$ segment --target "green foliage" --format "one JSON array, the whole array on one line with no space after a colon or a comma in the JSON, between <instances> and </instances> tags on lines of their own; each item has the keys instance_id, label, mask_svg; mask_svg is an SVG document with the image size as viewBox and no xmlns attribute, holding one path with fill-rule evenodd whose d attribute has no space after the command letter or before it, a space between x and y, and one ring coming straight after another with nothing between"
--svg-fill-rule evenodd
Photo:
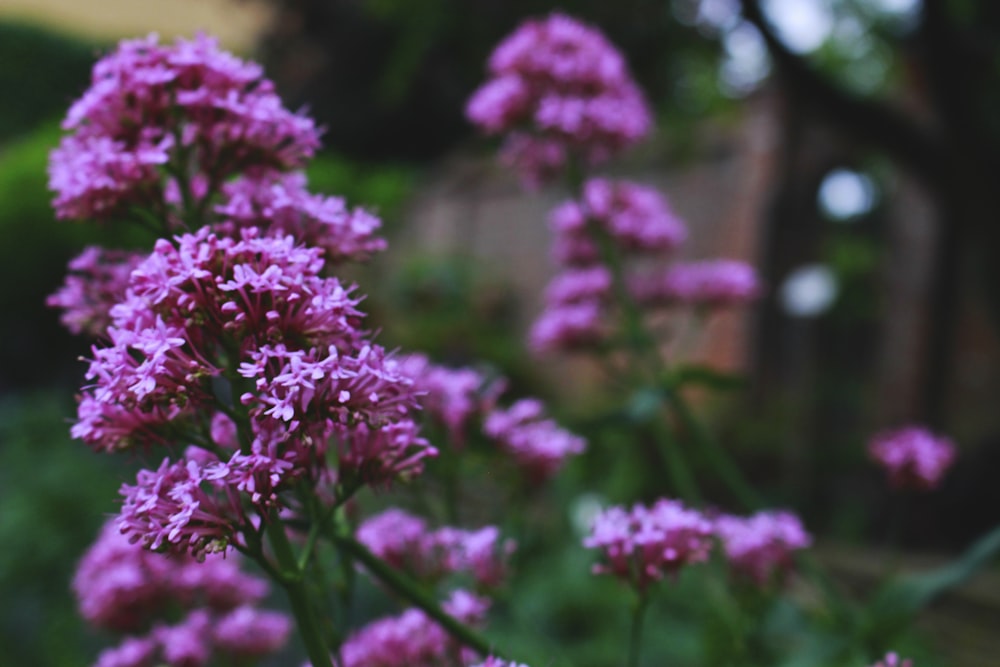
<instances>
[{"instance_id":1,"label":"green foliage","mask_svg":"<svg viewBox=\"0 0 1000 667\"><path fill-rule=\"evenodd\" d=\"M87 84L96 49L92 45L32 26L15 23L0 22L0 90L4 90L4 98L0 103L0 143L34 129L40 120L59 118L64 114L68 101L80 93Z\"/></svg>"},{"instance_id":2,"label":"green foliage","mask_svg":"<svg viewBox=\"0 0 1000 667\"><path fill-rule=\"evenodd\" d=\"M93 453L78 442L69 442L67 419L73 408L64 401L42 394L21 398L9 397L0 402L0 514L0 540L5 546L0 552L0 586L4 602L0 611L0 644L3 648L2 665L37 665L77 667L98 652L76 612L69 588L74 565L97 533L106 516L115 511L115 491L123 476L117 461Z\"/></svg>"},{"instance_id":3,"label":"green foliage","mask_svg":"<svg viewBox=\"0 0 1000 667\"><path fill-rule=\"evenodd\" d=\"M662 110L670 137L688 137L683 130L712 110L731 107L732 101L724 97L710 74L717 71L719 44L674 21L672 3L655 0L626 0L612 4L602 0L570 0L557 6L542 0L431 0L423 2L372 0L333 3L315 0L291 4L272 1L288 17L281 25L297 27L269 35L265 41L265 64L294 106L305 103L328 128L327 142L337 150L366 158L426 159L443 153L471 131L461 112L470 94L484 80L486 61L491 50L525 18L545 15L556 10L572 14L601 27L622 50L654 105ZM297 66L303 57L309 57L309 68ZM282 71L297 73L283 81Z\"/></svg>"},{"instance_id":4,"label":"green foliage","mask_svg":"<svg viewBox=\"0 0 1000 667\"><path fill-rule=\"evenodd\" d=\"M56 313L45 307L45 298L61 284L66 272L66 263L88 244L102 243L113 247L135 245L142 236L112 228L102 228L55 220L50 203L46 172L49 152L59 141L59 127L52 122L8 146L0 154L0 283L6 286L0 293L0 311L5 315L0 321L0 389L41 385L79 369L76 359L86 348L84 344L69 337L58 323Z\"/></svg>"},{"instance_id":5,"label":"green foliage","mask_svg":"<svg viewBox=\"0 0 1000 667\"><path fill-rule=\"evenodd\" d=\"M354 161L341 155L325 152L316 157L307 168L310 191L344 197L350 206L361 206L371 210L381 217L386 229L391 229L405 202L413 192L417 173L415 168L395 163L371 164Z\"/></svg>"},{"instance_id":6,"label":"green foliage","mask_svg":"<svg viewBox=\"0 0 1000 667\"><path fill-rule=\"evenodd\" d=\"M514 320L515 302L510 290L483 276L468 261L424 256L412 258L393 271L387 282L372 298L372 318L383 330L382 342L390 346L398 345L405 350L419 350L442 362L455 365L484 361L496 366L516 384L523 380L531 384L537 384L537 378L525 357L523 342L518 335Z\"/></svg>"}]
</instances>

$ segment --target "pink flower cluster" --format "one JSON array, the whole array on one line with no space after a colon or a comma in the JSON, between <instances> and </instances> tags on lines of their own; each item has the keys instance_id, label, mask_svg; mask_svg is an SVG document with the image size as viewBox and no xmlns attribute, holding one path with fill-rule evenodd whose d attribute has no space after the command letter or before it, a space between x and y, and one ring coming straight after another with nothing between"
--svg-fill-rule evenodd
<instances>
[{"instance_id":1,"label":"pink flower cluster","mask_svg":"<svg viewBox=\"0 0 1000 667\"><path fill-rule=\"evenodd\" d=\"M306 187L306 176L300 172L282 173L257 171L223 187L223 201L215 207L215 211L225 222L216 225L216 229L237 236L237 230L250 227L265 228L270 235L291 235L304 245L323 248L325 261L330 264L348 261L361 261L386 248L387 242L374 234L381 228L381 221L375 216L361 208L349 210L342 198L311 194Z\"/></svg>"},{"instance_id":2,"label":"pink flower cluster","mask_svg":"<svg viewBox=\"0 0 1000 667\"><path fill-rule=\"evenodd\" d=\"M554 256L560 264L574 266L589 266L602 260L600 237L605 237L623 252L631 254L663 255L679 247L687 237L687 230L683 222L676 216L663 196L654 188L626 181L615 181L603 178L591 178L583 184L580 200L568 200L552 211L550 225L555 235Z\"/></svg>"},{"instance_id":3,"label":"pink flower cluster","mask_svg":"<svg viewBox=\"0 0 1000 667\"><path fill-rule=\"evenodd\" d=\"M443 664L468 665L474 660L474 654L460 645L421 610L409 609L398 616L385 618L374 621L350 636L342 646L340 663L344 667L437 667ZM488 600L477 597L465 591L457 590L442 605L443 610L461 622L470 625L482 624L489 606Z\"/></svg>"},{"instance_id":4,"label":"pink flower cluster","mask_svg":"<svg viewBox=\"0 0 1000 667\"><path fill-rule=\"evenodd\" d=\"M170 546L195 550L226 548L235 530L232 491L243 492L262 511L276 504L278 493L294 478L341 483L381 485L420 473L423 459L437 453L420 435L408 412L417 405L411 380L381 348L368 342L351 288L323 275L322 250L297 245L291 238L260 237L253 228L242 231L240 240L215 236L206 229L157 244L153 254L132 272L124 302L111 309L110 345L95 348L87 377L93 383L83 392L72 434L104 452L174 441L183 436L228 460L164 462L157 471L141 471L135 486L125 486L122 525L154 549ZM251 432L235 453L223 443L198 442L217 409L219 381L233 386L233 399L250 418ZM325 469L329 442L335 441L340 464L336 472Z\"/></svg>"},{"instance_id":5,"label":"pink flower cluster","mask_svg":"<svg viewBox=\"0 0 1000 667\"><path fill-rule=\"evenodd\" d=\"M266 596L269 587L265 581L241 572L238 557L209 556L201 563L188 556L153 554L132 543L117 531L113 522L107 522L97 540L82 558L73 580L73 588L83 617L96 627L118 633L130 633L119 646L103 651L95 663L97 667L152 667L162 664L181 667L199 667L208 665L213 655L246 661L276 652L285 645L291 629L290 620L282 614L260 610L254 606ZM186 614L180 622L168 623L178 609Z\"/></svg>"},{"instance_id":6,"label":"pink flower cluster","mask_svg":"<svg viewBox=\"0 0 1000 667\"><path fill-rule=\"evenodd\" d=\"M584 547L600 549L605 561L594 567L594 573L609 573L628 583L641 592L666 575L674 575L686 565L706 561L712 548L714 532L712 523L699 512L686 507L679 501L661 499L649 507L637 504L630 510L617 506L602 511L595 517L590 534L584 540Z\"/></svg>"},{"instance_id":7,"label":"pink flower cluster","mask_svg":"<svg viewBox=\"0 0 1000 667\"><path fill-rule=\"evenodd\" d=\"M680 501L661 499L649 507L637 504L630 511L620 506L610 507L595 517L590 534L584 539L584 546L602 550L605 561L594 568L595 573L610 573L625 581L641 592L666 574L674 574L686 565L706 560L717 537L731 568L759 585L765 585L775 573L786 571L792 566L792 552L808 547L812 542L798 518L791 513L780 511L764 511L747 518L724 516L712 519L693 509L685 507Z\"/></svg>"},{"instance_id":8,"label":"pink flower cluster","mask_svg":"<svg viewBox=\"0 0 1000 667\"><path fill-rule=\"evenodd\" d=\"M500 448L511 456L516 465L533 480L540 481L548 479L562 467L569 456L582 454L586 446L586 440L563 429L553 420L546 417L543 404L536 399L521 399L506 409L496 409L486 417L483 428L485 434L496 441Z\"/></svg>"},{"instance_id":9,"label":"pink flower cluster","mask_svg":"<svg viewBox=\"0 0 1000 667\"><path fill-rule=\"evenodd\" d=\"M555 237L553 256L562 270L546 290L545 309L530 330L529 345L536 352L601 348L615 342L614 301L631 297L641 305L668 305L719 306L745 302L756 297L759 289L754 269L736 260L680 264L644 275L625 276L625 260L635 255L665 256L679 246L687 236L686 228L655 189L631 182L592 178L583 183L578 199L567 201L553 211L550 218ZM558 12L545 19L528 21L499 45L489 60L492 78L473 95L466 108L469 118L488 133L508 133L501 157L519 167L526 181L537 184L558 174L573 160L578 168L590 167L645 136L651 125L649 112L620 55L598 31Z\"/></svg>"},{"instance_id":10,"label":"pink flower cluster","mask_svg":"<svg viewBox=\"0 0 1000 667\"><path fill-rule=\"evenodd\" d=\"M915 426L904 428L879 434L869 443L869 456L886 470L891 484L896 487L920 490L928 490L937 487L955 457L955 446L949 438L936 436L925 428Z\"/></svg>"},{"instance_id":11,"label":"pink flower cluster","mask_svg":"<svg viewBox=\"0 0 1000 667\"><path fill-rule=\"evenodd\" d=\"M301 167L319 146L318 132L310 118L288 112L258 65L247 63L219 49L216 41L202 35L192 40L179 39L173 46L161 46L155 36L123 42L94 66L91 87L70 109L62 127L70 132L53 153L50 168L50 187L57 193L54 203L58 217L108 219L122 216L134 205L162 212L169 178L184 180L196 174L202 177L206 196L233 174L255 168L283 170Z\"/></svg>"},{"instance_id":12,"label":"pink flower cluster","mask_svg":"<svg viewBox=\"0 0 1000 667\"><path fill-rule=\"evenodd\" d=\"M429 530L425 520L398 509L390 509L366 520L357 530L357 539L364 544L376 555L396 567L409 572L420 579L435 581L453 573L468 573L479 587L490 588L500 585L507 576L507 560L516 547L512 540L501 540L499 529L494 526L487 526L474 531L450 527Z\"/></svg>"},{"instance_id":13,"label":"pink flower cluster","mask_svg":"<svg viewBox=\"0 0 1000 667\"><path fill-rule=\"evenodd\" d=\"M709 260L694 262L681 262L673 264L663 270L637 276L631 281L630 288L637 301L645 305L664 305L685 304L700 307L736 305L750 301L759 296L760 288L758 277L753 268L747 264L736 260Z\"/></svg>"},{"instance_id":14,"label":"pink flower cluster","mask_svg":"<svg viewBox=\"0 0 1000 667\"><path fill-rule=\"evenodd\" d=\"M489 656L485 661L472 667L528 667L528 665L511 661L510 662L497 658L493 656Z\"/></svg>"},{"instance_id":15,"label":"pink flower cluster","mask_svg":"<svg viewBox=\"0 0 1000 667\"><path fill-rule=\"evenodd\" d=\"M622 56L598 30L563 14L555 13L545 18L526 21L497 47L489 61L490 78L469 100L466 111L471 122L490 134L507 133L507 139L501 154L502 160L519 169L526 184L536 184L552 178L575 160L591 166L605 161L623 149L635 143L650 131L651 116L643 96L633 81Z\"/></svg>"},{"instance_id":16,"label":"pink flower cluster","mask_svg":"<svg viewBox=\"0 0 1000 667\"><path fill-rule=\"evenodd\" d=\"M128 251L108 250L95 246L89 246L68 264L69 273L63 286L47 299L46 305L63 310L59 320L73 335L86 334L94 338L103 334L111 322L110 309L121 300L125 292L130 273L143 260L143 254Z\"/></svg>"},{"instance_id":17,"label":"pink flower cluster","mask_svg":"<svg viewBox=\"0 0 1000 667\"><path fill-rule=\"evenodd\" d=\"M401 358L402 367L414 380L414 387L425 413L445 427L451 444L457 448L464 445L470 423L477 418L482 418L482 432L499 446L522 472L534 481L543 481L554 475L570 456L582 453L586 444L583 439L568 432L546 416L543 404L535 399L521 399L506 409L495 406L506 385L504 378L488 381L481 373L469 368L449 368L431 363L424 355L412 354Z\"/></svg>"},{"instance_id":18,"label":"pink flower cluster","mask_svg":"<svg viewBox=\"0 0 1000 667\"><path fill-rule=\"evenodd\" d=\"M715 532L720 540L727 559L734 571L747 577L759 585L763 585L770 581L776 573L786 572L792 565L793 552L810 546L811 538L796 515L783 511L763 511L748 517L722 516L714 520Z\"/></svg>"},{"instance_id":19,"label":"pink flower cluster","mask_svg":"<svg viewBox=\"0 0 1000 667\"><path fill-rule=\"evenodd\" d=\"M889 652L883 659L873 664L871 667L913 667L913 661L910 659L902 659L894 652Z\"/></svg>"},{"instance_id":20,"label":"pink flower cluster","mask_svg":"<svg viewBox=\"0 0 1000 667\"><path fill-rule=\"evenodd\" d=\"M205 37L161 47L154 37L126 42L95 65L92 86L70 111L63 128L71 131L50 157L50 187L57 194L53 204L59 217L113 219L135 214L157 221L165 231L211 225L217 234L239 238L242 230L255 227L267 236L293 236L298 242L322 249L328 266L348 260L363 260L386 247L385 240L377 236L382 221L361 208L348 209L343 199L309 194L304 175L298 171L319 145L318 132L309 118L284 110L271 82L263 78L261 68L219 50L214 41ZM64 310L63 321L72 331L103 335L113 303L123 299L128 273L139 260L124 252L88 250L71 264L67 284L49 299L49 305Z\"/></svg>"},{"instance_id":21,"label":"pink flower cluster","mask_svg":"<svg viewBox=\"0 0 1000 667\"><path fill-rule=\"evenodd\" d=\"M553 257L563 270L551 282L545 294L546 309L532 327L529 337L531 347L538 352L590 348L607 343L614 331L611 308L616 298L623 297L616 291L610 262L622 272L629 298L644 306L684 305L702 307L714 307L743 303L757 297L759 289L756 273L748 264L731 260L716 260L673 264L663 268L627 276L625 261L638 256L666 257L685 241L688 231L662 196L652 188L628 182L594 178L585 182L580 199L564 202L552 212L549 223L555 235Z\"/></svg>"},{"instance_id":22,"label":"pink flower cluster","mask_svg":"<svg viewBox=\"0 0 1000 667\"><path fill-rule=\"evenodd\" d=\"M469 425L473 419L486 413L494 407L497 398L506 385L502 379L490 382L480 373L470 368L452 368L432 363L426 355L413 353L399 357L400 368L414 381L414 390L419 396L419 402L425 414L444 426L452 443L461 447L465 442Z\"/></svg>"},{"instance_id":23,"label":"pink flower cluster","mask_svg":"<svg viewBox=\"0 0 1000 667\"><path fill-rule=\"evenodd\" d=\"M603 344L614 332L609 312L613 298L613 273L607 265L609 254L665 254L682 243L687 233L683 224L672 212L663 197L652 188L628 182L594 178L585 182L580 200L566 201L555 209L550 216L550 225L555 236L553 256L563 270L551 282L545 293L546 308L532 327L528 337L531 348L537 352L581 349Z\"/></svg>"}]
</instances>

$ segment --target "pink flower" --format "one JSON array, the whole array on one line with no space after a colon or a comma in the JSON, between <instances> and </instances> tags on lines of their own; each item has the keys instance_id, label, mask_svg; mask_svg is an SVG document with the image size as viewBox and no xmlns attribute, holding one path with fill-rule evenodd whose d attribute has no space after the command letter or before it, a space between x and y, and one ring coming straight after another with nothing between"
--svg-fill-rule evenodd
<instances>
[{"instance_id":1,"label":"pink flower","mask_svg":"<svg viewBox=\"0 0 1000 667\"><path fill-rule=\"evenodd\" d=\"M419 572L426 569L422 560L424 556L423 545L429 529L425 520L399 509L391 508L364 521L357 530L357 539L376 555L395 567Z\"/></svg>"},{"instance_id":2,"label":"pink flower","mask_svg":"<svg viewBox=\"0 0 1000 667\"><path fill-rule=\"evenodd\" d=\"M380 348L369 343L359 326L362 313L355 308L359 302L337 279L324 277L320 251L296 245L292 238L261 237L252 229L243 231L241 240L217 237L206 230L176 238L176 245L160 240L153 253L132 272L124 301L111 309L110 346L95 347L87 378L93 382L83 393L73 434L97 448L109 451L131 447L139 441L158 443L157 431L167 422L190 417L196 410L214 407L215 391L211 381L238 360L240 374L254 383L254 390L241 398L255 420L283 422L291 432L305 423L323 431L328 420L356 420L379 425L398 420L417 404L411 381ZM239 359L225 356L238 351Z\"/></svg>"},{"instance_id":3,"label":"pink flower","mask_svg":"<svg viewBox=\"0 0 1000 667\"><path fill-rule=\"evenodd\" d=\"M545 296L546 303L552 306L558 306L575 303L603 300L610 295L612 284L612 274L605 266L595 265L584 268L570 269L559 274L551 281L546 289Z\"/></svg>"},{"instance_id":4,"label":"pink flower","mask_svg":"<svg viewBox=\"0 0 1000 667\"><path fill-rule=\"evenodd\" d=\"M554 475L565 463L570 456L582 454L586 447L586 440L563 429L553 420L546 417L543 404L536 399L523 399L516 402L507 409L495 409L485 420L483 430L486 435L495 440L501 449L511 455L515 464L533 480L545 480Z\"/></svg>"},{"instance_id":5,"label":"pink flower","mask_svg":"<svg viewBox=\"0 0 1000 667\"><path fill-rule=\"evenodd\" d=\"M237 656L246 656L248 646L256 646L255 655L277 651L283 645L291 624L284 615L256 610L252 605L265 597L269 588L266 580L241 572L239 554L207 554L202 563L189 555L152 553L119 532L114 522L108 522L80 562L73 580L73 588L82 616L95 627L120 633L153 628L147 637L127 637L118 647L104 651L95 663L100 667L151 667L165 662L172 665L206 664L212 651ZM253 642L243 641L237 646L233 639L248 628L257 628ZM162 620L175 618L182 612L187 615L179 624L165 625Z\"/></svg>"},{"instance_id":6,"label":"pink flower","mask_svg":"<svg viewBox=\"0 0 1000 667\"><path fill-rule=\"evenodd\" d=\"M410 609L397 616L376 620L351 635L341 647L341 656L343 667L437 667L459 655L463 656L462 664L470 663L471 655L452 639L444 630L421 611L416 609ZM452 593L450 597L442 606L445 611L463 623L474 625L481 624L489 605L488 601L460 590Z\"/></svg>"},{"instance_id":7,"label":"pink flower","mask_svg":"<svg viewBox=\"0 0 1000 667\"><path fill-rule=\"evenodd\" d=\"M339 479L349 484L366 484L377 488L386 486L396 481L407 481L423 472L424 459L437 456L438 450L419 435L419 429L413 421L403 420L373 428L361 423L353 426L339 425L334 426L334 436L338 443L339 469Z\"/></svg>"},{"instance_id":8,"label":"pink flower","mask_svg":"<svg viewBox=\"0 0 1000 667\"><path fill-rule=\"evenodd\" d=\"M168 162L172 139L168 137L157 138L140 135L129 144L121 140L106 136L71 135L64 138L58 147L51 152L49 170L49 188L57 193L53 203L58 218L84 218L107 219L122 215L132 206L146 207L155 205L163 199L160 168Z\"/></svg>"},{"instance_id":9,"label":"pink flower","mask_svg":"<svg viewBox=\"0 0 1000 667\"><path fill-rule=\"evenodd\" d=\"M582 202L584 212L588 219L596 222L607 231L619 246L626 251L649 253L662 253L671 251L683 243L687 236L687 231L682 221L675 215L664 197L654 188L631 182L594 178L584 184Z\"/></svg>"},{"instance_id":10,"label":"pink flower","mask_svg":"<svg viewBox=\"0 0 1000 667\"><path fill-rule=\"evenodd\" d=\"M485 661L472 667L528 667L528 665L511 661L506 661L490 655Z\"/></svg>"},{"instance_id":11,"label":"pink flower","mask_svg":"<svg viewBox=\"0 0 1000 667\"><path fill-rule=\"evenodd\" d=\"M127 637L120 645L103 651L99 655L93 667L152 667L159 646L158 641L151 637Z\"/></svg>"},{"instance_id":12,"label":"pink flower","mask_svg":"<svg viewBox=\"0 0 1000 667\"><path fill-rule=\"evenodd\" d=\"M571 158L578 158L590 166L605 161L647 134L651 125L650 113L620 54L599 31L563 14L555 13L546 18L527 21L497 47L489 61L490 78L469 100L466 111L469 120L490 134L510 133L501 155L502 160L517 167L526 183L538 184L563 170Z\"/></svg>"},{"instance_id":13,"label":"pink flower","mask_svg":"<svg viewBox=\"0 0 1000 667\"><path fill-rule=\"evenodd\" d=\"M211 634L212 619L206 610L195 610L180 622L174 625L158 625L153 628L152 636L159 642L163 661L169 665L178 665L184 667L202 667L208 664L212 653Z\"/></svg>"},{"instance_id":14,"label":"pink flower","mask_svg":"<svg viewBox=\"0 0 1000 667\"><path fill-rule=\"evenodd\" d=\"M582 301L574 303L554 306L545 310L533 324L529 333L529 347L535 352L539 354L560 350L569 351L594 347L604 342L609 336L609 328L605 310L598 301Z\"/></svg>"},{"instance_id":15,"label":"pink flower","mask_svg":"<svg viewBox=\"0 0 1000 667\"><path fill-rule=\"evenodd\" d=\"M715 519L715 530L722 543L727 559L734 570L747 576L760 585L766 584L776 572L780 573L792 567L793 552L808 547L811 543L810 537L805 531L798 517L788 512L778 511L765 511L749 517L723 516Z\"/></svg>"},{"instance_id":16,"label":"pink flower","mask_svg":"<svg viewBox=\"0 0 1000 667\"><path fill-rule=\"evenodd\" d=\"M883 659L873 664L871 667L913 667L913 661L910 659L902 659L894 652L889 652Z\"/></svg>"},{"instance_id":17,"label":"pink flower","mask_svg":"<svg viewBox=\"0 0 1000 667\"><path fill-rule=\"evenodd\" d=\"M236 425L231 418L220 412L216 412L212 418L210 428L210 434L213 443L224 449L230 450L234 450L239 448L238 434Z\"/></svg>"},{"instance_id":18,"label":"pink flower","mask_svg":"<svg viewBox=\"0 0 1000 667\"><path fill-rule=\"evenodd\" d=\"M155 34L143 39L126 41L94 66L91 86L70 109L62 127L70 133L53 153L50 165L50 187L57 193L54 203L58 217L110 219L126 214L131 205L163 207L169 182L165 167L169 162L200 175L206 187L197 198L201 200L214 193L210 190L235 174L250 169L270 168L281 170L301 167L319 145L318 132L310 119L287 111L259 66L244 62L219 49L215 41L202 35L192 40L179 39L174 45L160 46ZM189 207L201 202L182 202Z\"/></svg>"},{"instance_id":19,"label":"pink flower","mask_svg":"<svg viewBox=\"0 0 1000 667\"><path fill-rule=\"evenodd\" d=\"M609 336L609 300L611 295L612 275L608 269L599 264L585 268L571 269L557 275L550 283L545 294L546 308L533 324L529 334L529 346L534 352L539 353L562 350L569 351L596 346L604 342Z\"/></svg>"},{"instance_id":20,"label":"pink flower","mask_svg":"<svg viewBox=\"0 0 1000 667\"><path fill-rule=\"evenodd\" d=\"M218 648L234 656L249 657L261 656L276 652L285 645L292 629L290 618L280 613L259 610L250 606L241 606L218 619L212 630L212 639Z\"/></svg>"},{"instance_id":21,"label":"pink flower","mask_svg":"<svg viewBox=\"0 0 1000 667\"><path fill-rule=\"evenodd\" d=\"M705 261L673 264L664 271L634 280L631 288L637 300L646 304L680 304L704 307L735 305L750 302L760 294L760 286L755 270L745 263L733 260L711 260Z\"/></svg>"},{"instance_id":22,"label":"pink flower","mask_svg":"<svg viewBox=\"0 0 1000 667\"><path fill-rule=\"evenodd\" d=\"M687 236L687 230L683 222L676 216L663 196L653 188L632 182L595 178L585 182L580 200L568 200L554 209L549 216L550 227L555 235L554 255L559 264L575 266L591 266L601 259L598 234L606 235L620 251L632 254L662 254L670 252L682 244Z\"/></svg>"},{"instance_id":23,"label":"pink flower","mask_svg":"<svg viewBox=\"0 0 1000 667\"><path fill-rule=\"evenodd\" d=\"M929 490L937 487L947 470L953 462L956 454L953 442L946 437L936 436L926 429L918 426L912 426L876 435L869 445L869 456L886 470L891 484L898 488L907 488L919 490Z\"/></svg>"},{"instance_id":24,"label":"pink flower","mask_svg":"<svg viewBox=\"0 0 1000 667\"><path fill-rule=\"evenodd\" d=\"M166 550L191 554L197 557L207 553L225 552L236 538L242 510L225 491L225 482L214 475L216 463L203 467L194 461L171 462L165 458L156 471L142 470L138 472L135 486L123 485L120 492L124 498L118 521L121 532L132 534L134 540L152 550Z\"/></svg>"},{"instance_id":25,"label":"pink flower","mask_svg":"<svg viewBox=\"0 0 1000 667\"><path fill-rule=\"evenodd\" d=\"M70 272L63 286L46 299L46 305L63 310L59 320L74 334L84 333L93 337L102 335L111 321L110 309L124 297L130 273L143 259L143 254L125 251L105 250L96 246L89 246L68 264Z\"/></svg>"},{"instance_id":26,"label":"pink flower","mask_svg":"<svg viewBox=\"0 0 1000 667\"><path fill-rule=\"evenodd\" d=\"M460 446L464 444L467 426L471 420L492 408L498 395L505 385L503 380L490 382L480 373L470 368L451 368L433 363L423 354L408 354L398 359L402 372L414 379L413 391L419 395L419 401L424 413L444 425L453 445Z\"/></svg>"},{"instance_id":27,"label":"pink flower","mask_svg":"<svg viewBox=\"0 0 1000 667\"><path fill-rule=\"evenodd\" d=\"M305 175L299 172L287 173L267 172L247 175L224 187L226 199L214 209L227 222L215 226L234 234L239 228L256 227L273 236L291 235L301 244L322 248L327 262L331 264L352 260L362 260L385 249L387 244L384 239L375 235L381 226L381 220L359 207L349 211L343 199L310 194L307 190Z\"/></svg>"},{"instance_id":28,"label":"pink flower","mask_svg":"<svg viewBox=\"0 0 1000 667\"><path fill-rule=\"evenodd\" d=\"M513 540L501 540L499 529L493 526L487 526L477 530L470 530L448 527L430 530L423 520L399 509L391 509L366 520L358 529L357 538L375 554L395 567L405 570L422 579L434 581L451 574L469 573L480 587L496 587L505 579L507 568L506 561L515 548Z\"/></svg>"},{"instance_id":29,"label":"pink flower","mask_svg":"<svg viewBox=\"0 0 1000 667\"><path fill-rule=\"evenodd\" d=\"M706 560L711 549L713 530L711 522L698 512L687 508L679 501L661 499L649 508L637 504L629 511L622 507L611 507L598 514L594 521L590 534L584 541L584 547L600 549L606 561L594 567L594 573L609 573L627 582L641 592L646 590L651 583L662 579L664 575L676 573L685 566Z\"/></svg>"}]
</instances>

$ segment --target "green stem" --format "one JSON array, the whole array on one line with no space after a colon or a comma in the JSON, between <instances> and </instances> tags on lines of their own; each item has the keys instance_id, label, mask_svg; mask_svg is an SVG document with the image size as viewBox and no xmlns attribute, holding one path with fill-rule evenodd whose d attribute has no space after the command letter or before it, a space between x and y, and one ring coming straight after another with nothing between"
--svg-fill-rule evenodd
<instances>
[{"instance_id":1,"label":"green stem","mask_svg":"<svg viewBox=\"0 0 1000 667\"><path fill-rule=\"evenodd\" d=\"M629 349L628 356L632 383L636 386L648 385L651 378L665 373L665 366L657 346L656 340L646 326L641 309L632 297L626 283L621 254L610 237L603 230L594 227L592 233L600 248L603 260L612 272L613 287L622 313L623 337ZM669 427L663 419L653 418L652 423L658 445L663 455L674 490L686 501L701 504L702 497L695 478L684 454L673 436Z\"/></svg>"},{"instance_id":2,"label":"green stem","mask_svg":"<svg viewBox=\"0 0 1000 667\"><path fill-rule=\"evenodd\" d=\"M671 429L664 419L654 418L651 424L654 430L657 443L665 460L674 490L686 502L700 505L703 498L696 480L678 443L674 437Z\"/></svg>"},{"instance_id":3,"label":"green stem","mask_svg":"<svg viewBox=\"0 0 1000 667\"><path fill-rule=\"evenodd\" d=\"M293 613L309 659L312 667L333 667L332 659L317 618L304 581L283 525L277 517L276 512L272 512L270 517L264 519L267 523L266 532L282 575L279 581L288 594Z\"/></svg>"},{"instance_id":4,"label":"green stem","mask_svg":"<svg viewBox=\"0 0 1000 667\"><path fill-rule=\"evenodd\" d=\"M717 657L710 663L722 665L728 665L738 662L742 664L746 662L746 643L744 618L752 623L760 619L745 616L733 596L733 589L726 579L724 564L717 557L714 563L704 572L706 579L703 583L709 608L728 634L729 641L714 635L711 640L714 645L709 653Z\"/></svg>"},{"instance_id":5,"label":"green stem","mask_svg":"<svg viewBox=\"0 0 1000 667\"><path fill-rule=\"evenodd\" d=\"M754 511L764 506L762 498L748 482L739 469L720 445L695 416L677 388L668 394L667 402L677 416L682 426L691 438L696 449L707 458L708 462L734 495L747 510Z\"/></svg>"},{"instance_id":6,"label":"green stem","mask_svg":"<svg viewBox=\"0 0 1000 667\"><path fill-rule=\"evenodd\" d=\"M461 468L462 458L459 453L455 450L454 443L449 442L443 433L436 429L432 433L431 442L448 442L446 451L442 452L441 461L441 467L446 518L449 523L456 526L460 523L461 483Z\"/></svg>"},{"instance_id":7,"label":"green stem","mask_svg":"<svg viewBox=\"0 0 1000 667\"><path fill-rule=\"evenodd\" d=\"M334 534L333 539L341 549L363 565L366 570L395 592L419 608L436 622L457 641L474 650L482 656L498 655L488 640L441 609L436 602L407 577L370 552L364 545L349 537Z\"/></svg>"},{"instance_id":8,"label":"green stem","mask_svg":"<svg viewBox=\"0 0 1000 667\"><path fill-rule=\"evenodd\" d=\"M316 544L316 541L323 527L331 518L339 505L335 503L327 509L323 509L319 508L317 503L309 503L310 518L312 523L307 538L307 540L298 560L298 571L304 571L309 564Z\"/></svg>"},{"instance_id":9,"label":"green stem","mask_svg":"<svg viewBox=\"0 0 1000 667\"><path fill-rule=\"evenodd\" d=\"M649 596L644 592L640 592L632 610L627 663L627 667L637 667L639 663L639 659L644 616L648 606Z\"/></svg>"},{"instance_id":10,"label":"green stem","mask_svg":"<svg viewBox=\"0 0 1000 667\"><path fill-rule=\"evenodd\" d=\"M633 376L633 382L639 385L647 383L648 376L662 372L663 364L655 339L646 327L642 311L629 292L624 273L623 259L620 250L608 233L592 221L589 228L592 239L597 243L603 262L612 273L612 287L617 304L621 308L623 340L628 348L630 370Z\"/></svg>"},{"instance_id":11,"label":"green stem","mask_svg":"<svg viewBox=\"0 0 1000 667\"><path fill-rule=\"evenodd\" d=\"M167 221L157 217L145 207L133 206L129 210L135 221L139 226L148 231L158 238L169 238L170 232Z\"/></svg>"}]
</instances>

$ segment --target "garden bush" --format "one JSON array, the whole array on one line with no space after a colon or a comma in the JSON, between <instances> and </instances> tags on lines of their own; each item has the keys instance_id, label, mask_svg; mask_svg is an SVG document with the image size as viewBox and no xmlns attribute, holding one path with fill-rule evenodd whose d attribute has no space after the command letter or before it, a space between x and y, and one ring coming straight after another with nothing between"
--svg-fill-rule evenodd
<instances>
[{"instance_id":1,"label":"garden bush","mask_svg":"<svg viewBox=\"0 0 1000 667\"><path fill-rule=\"evenodd\" d=\"M662 193L647 185L601 176L605 164L649 134L655 118L617 49L594 27L562 14L527 21L497 47L487 65L488 78L465 108L474 125L501 138L500 158L531 189L561 183L570 195L549 215L558 274L544 291L545 308L528 332L526 358L576 353L589 358L602 377L600 394L571 405L556 393L543 402L484 362L448 358L458 343L439 344L438 358L393 345L370 326L363 287L343 280L345 266L374 259L387 247L377 215L339 197L312 192L306 170L320 148L320 132L308 116L286 110L260 68L225 53L207 36L163 46L153 37L124 42L95 65L92 87L72 107L48 166L57 218L98 222L109 230L136 227L157 238L149 249L92 245L72 261L66 281L49 300L70 330L93 340L70 434L98 453L128 455L142 466L120 489L121 506L80 561L73 586L82 617L121 642L97 656L98 666L247 664L279 654L323 666L448 665L695 665L897 667L935 663L911 625L918 611L992 561L1000 546L1000 530L990 531L944 568L889 579L876 590L857 596L829 575L812 552L817 538L794 510L777 507L747 476L705 413L705 395L739 386L738 379L668 353L682 326L697 328L722 309L748 307L764 290L752 265L723 258L675 259L688 231ZM957 451L950 439L914 424L873 436L867 455L899 492L932 493L947 472ZM267 610L269 585L285 594L286 610ZM491 348L477 341L461 347L461 356ZM464 302L461 285L442 304Z\"/></svg>"}]
</instances>

